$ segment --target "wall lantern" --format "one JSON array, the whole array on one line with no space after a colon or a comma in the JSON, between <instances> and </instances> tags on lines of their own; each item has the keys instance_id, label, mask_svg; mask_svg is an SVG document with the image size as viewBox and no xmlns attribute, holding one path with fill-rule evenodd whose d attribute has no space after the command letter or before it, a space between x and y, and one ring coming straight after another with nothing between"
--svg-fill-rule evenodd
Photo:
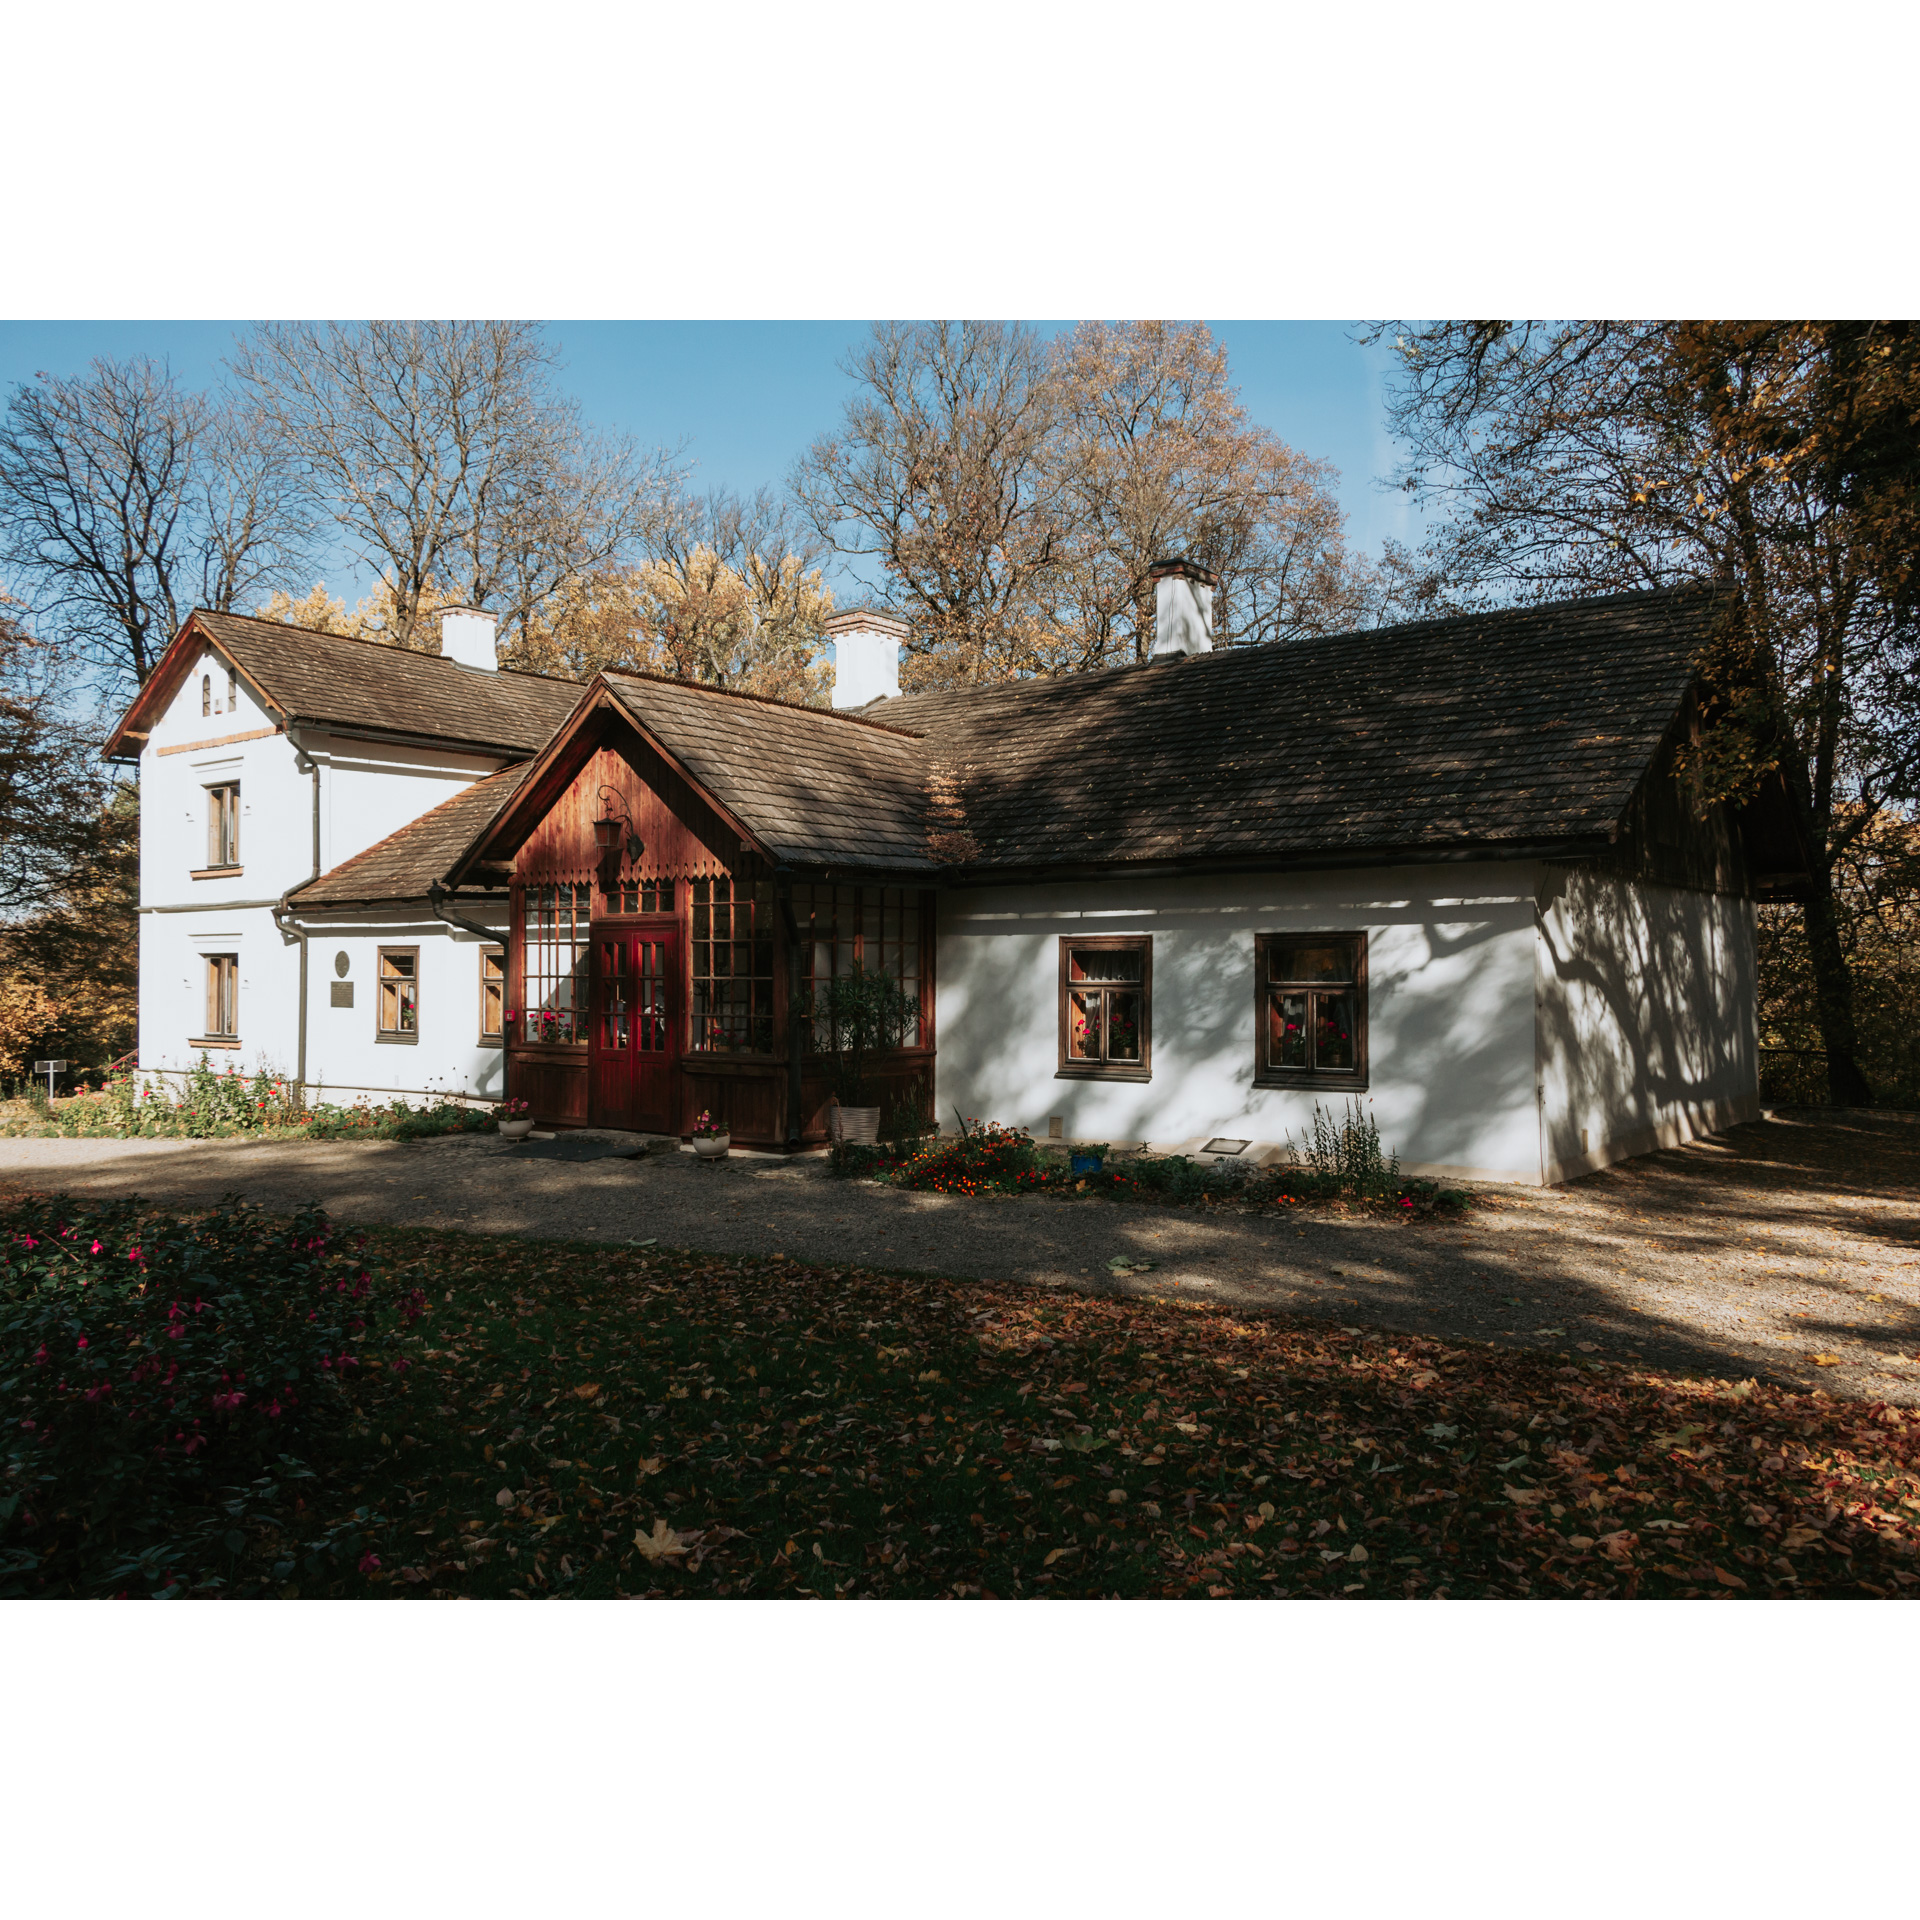
<instances>
[{"instance_id":1,"label":"wall lantern","mask_svg":"<svg viewBox=\"0 0 1920 1920\"><path fill-rule=\"evenodd\" d=\"M637 861L645 850L643 844L631 828L621 798L611 787L603 786L599 791L602 816L593 823L596 846L603 852L612 852L624 846L630 859Z\"/></svg>"}]
</instances>

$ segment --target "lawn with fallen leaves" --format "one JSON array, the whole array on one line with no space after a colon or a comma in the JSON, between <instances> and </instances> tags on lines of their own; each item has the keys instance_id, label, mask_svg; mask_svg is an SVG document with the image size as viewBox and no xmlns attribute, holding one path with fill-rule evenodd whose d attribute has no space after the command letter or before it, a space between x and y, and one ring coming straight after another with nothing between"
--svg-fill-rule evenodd
<instances>
[{"instance_id":1,"label":"lawn with fallen leaves","mask_svg":"<svg viewBox=\"0 0 1920 1920\"><path fill-rule=\"evenodd\" d=\"M1566 1596L1895 1595L1913 1591L1920 1520L1920 1415L1763 1385L1698 1380L1167 1301L1108 1298L753 1259L374 1228L365 1254L384 1287L428 1289L432 1310L403 1336L414 1365L360 1383L355 1427L280 1539L263 1536L226 1591L437 1596ZM374 1570L286 1575L287 1541L358 1510L374 1515Z\"/></svg>"},{"instance_id":2,"label":"lawn with fallen leaves","mask_svg":"<svg viewBox=\"0 0 1920 1920\"><path fill-rule=\"evenodd\" d=\"M334 1373L333 1415L244 1502L162 1517L152 1590L247 1596L1335 1597L1900 1595L1920 1590L1920 1414L1812 1393L1196 1305L658 1249L374 1227L353 1238L377 1334L359 1366ZM31 1592L93 1591L68 1574L87 1491L43 1480L32 1493ZM47 1270L89 1286L86 1247Z\"/></svg>"}]
</instances>

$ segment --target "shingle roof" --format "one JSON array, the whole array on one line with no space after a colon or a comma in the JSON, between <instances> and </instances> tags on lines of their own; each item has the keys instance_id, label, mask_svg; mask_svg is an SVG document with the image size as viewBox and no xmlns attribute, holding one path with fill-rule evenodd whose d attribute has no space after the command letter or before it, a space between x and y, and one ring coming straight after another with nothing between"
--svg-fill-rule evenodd
<instances>
[{"instance_id":1,"label":"shingle roof","mask_svg":"<svg viewBox=\"0 0 1920 1920\"><path fill-rule=\"evenodd\" d=\"M196 627L230 656L245 675L287 719L438 741L508 755L535 754L583 696L579 683L508 671L484 672L429 654L250 617L197 610L176 639L176 649ZM155 702L171 697L173 675L164 660L115 733L139 726Z\"/></svg>"},{"instance_id":2,"label":"shingle roof","mask_svg":"<svg viewBox=\"0 0 1920 1920\"><path fill-rule=\"evenodd\" d=\"M400 830L290 893L290 901L303 907L423 899L523 782L531 763L522 762L474 783Z\"/></svg>"},{"instance_id":3,"label":"shingle roof","mask_svg":"<svg viewBox=\"0 0 1920 1920\"><path fill-rule=\"evenodd\" d=\"M926 751L918 739L863 717L760 700L665 678L610 672L604 680L622 706L783 864L927 870L936 865L925 839Z\"/></svg>"},{"instance_id":4,"label":"shingle roof","mask_svg":"<svg viewBox=\"0 0 1920 1920\"><path fill-rule=\"evenodd\" d=\"M1067 677L899 698L864 716L800 708L653 676L606 673L605 690L783 865L896 871L1072 869L1130 862L1351 861L1602 841L1621 818L1678 712L1722 604L1715 592L1678 589L1434 621ZM420 896L478 842L529 770L517 767L481 783L297 893L301 903Z\"/></svg>"},{"instance_id":5,"label":"shingle roof","mask_svg":"<svg viewBox=\"0 0 1920 1920\"><path fill-rule=\"evenodd\" d=\"M950 782L958 805L949 814L971 840L957 857L968 867L1022 868L1138 861L1357 856L1602 837L1621 815L1677 712L1721 603L1712 591L1681 589L1521 609L1170 660L1095 674L898 698L877 709L889 724L925 733L935 778Z\"/></svg>"}]
</instances>

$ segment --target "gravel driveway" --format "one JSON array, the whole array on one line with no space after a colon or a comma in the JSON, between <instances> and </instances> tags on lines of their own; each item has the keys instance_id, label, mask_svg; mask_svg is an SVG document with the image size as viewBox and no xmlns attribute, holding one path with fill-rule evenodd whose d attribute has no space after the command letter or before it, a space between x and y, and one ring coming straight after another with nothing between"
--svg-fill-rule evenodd
<instances>
[{"instance_id":1,"label":"gravel driveway","mask_svg":"<svg viewBox=\"0 0 1920 1920\"><path fill-rule=\"evenodd\" d=\"M834 1180L821 1160L735 1157L714 1167L637 1136L591 1132L514 1146L487 1135L408 1144L0 1140L0 1193L34 1190L207 1204L229 1190L282 1212L317 1197L341 1220L587 1240L655 1239L664 1246L806 1259L1271 1307L1371 1325L1737 1377L1752 1375L1911 1405L1920 1398L1920 1127L1893 1117L1773 1118L1552 1190L1491 1187L1467 1223L1445 1225L1239 1209L1165 1209L1086 1197L965 1199ZM1113 1259L1153 1263L1147 1271L1113 1274Z\"/></svg>"}]
</instances>

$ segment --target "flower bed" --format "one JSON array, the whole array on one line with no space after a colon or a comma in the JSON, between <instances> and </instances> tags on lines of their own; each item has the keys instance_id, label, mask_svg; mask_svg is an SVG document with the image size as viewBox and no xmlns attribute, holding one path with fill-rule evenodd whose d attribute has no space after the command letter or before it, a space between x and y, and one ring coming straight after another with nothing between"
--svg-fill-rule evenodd
<instances>
[{"instance_id":1,"label":"flower bed","mask_svg":"<svg viewBox=\"0 0 1920 1920\"><path fill-rule=\"evenodd\" d=\"M252 1540L249 1516L280 1503L287 1482L312 1475L300 1457L343 1424L346 1386L365 1368L408 1363L378 1356L383 1326L405 1326L421 1311L424 1295L376 1297L373 1274L317 1209L275 1222L234 1200L192 1221L150 1213L137 1202L76 1203L54 1198L14 1207L0 1236L0 1401L7 1409L0 1451L0 1593L51 1586L67 1591L209 1591ZM303 1549L332 1556L350 1545L351 1527Z\"/></svg>"},{"instance_id":2,"label":"flower bed","mask_svg":"<svg viewBox=\"0 0 1920 1920\"><path fill-rule=\"evenodd\" d=\"M232 1067L216 1072L203 1054L174 1093L168 1084L122 1076L102 1092L49 1104L43 1094L15 1104L14 1116L0 1124L0 1137L142 1137L316 1139L414 1139L485 1130L495 1123L494 1111L439 1094L418 1107L399 1101L376 1107L364 1101L349 1105L302 1102L286 1080L263 1069L248 1077Z\"/></svg>"},{"instance_id":3,"label":"flower bed","mask_svg":"<svg viewBox=\"0 0 1920 1920\"><path fill-rule=\"evenodd\" d=\"M1397 1163L1380 1155L1376 1134L1370 1142L1343 1132L1319 1134L1305 1164L1256 1169L1231 1160L1202 1163L1182 1154L1114 1160L1104 1145L1086 1151L1100 1164L1076 1173L1067 1159L1039 1148L1025 1129L972 1120L959 1135L941 1137L910 1147L836 1147L831 1160L836 1171L918 1190L974 1195L993 1193L1103 1194L1111 1198L1180 1205L1234 1202L1256 1208L1333 1202L1360 1203L1407 1218L1459 1213L1472 1203L1471 1193L1400 1175Z\"/></svg>"}]
</instances>

